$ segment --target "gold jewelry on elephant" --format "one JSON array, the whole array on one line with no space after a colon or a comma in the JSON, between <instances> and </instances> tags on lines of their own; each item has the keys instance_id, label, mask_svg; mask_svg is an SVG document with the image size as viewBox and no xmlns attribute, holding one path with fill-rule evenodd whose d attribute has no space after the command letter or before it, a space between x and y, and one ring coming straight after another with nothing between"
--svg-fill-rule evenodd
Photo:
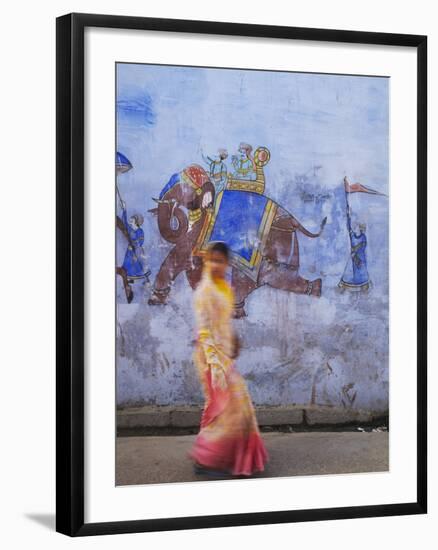
<instances>
[{"instance_id":1,"label":"gold jewelry on elephant","mask_svg":"<svg viewBox=\"0 0 438 550\"><path fill-rule=\"evenodd\" d=\"M189 210L188 215L189 221L192 225L193 224L197 223L200 219L202 215L202 212L200 208L193 210Z\"/></svg>"}]
</instances>

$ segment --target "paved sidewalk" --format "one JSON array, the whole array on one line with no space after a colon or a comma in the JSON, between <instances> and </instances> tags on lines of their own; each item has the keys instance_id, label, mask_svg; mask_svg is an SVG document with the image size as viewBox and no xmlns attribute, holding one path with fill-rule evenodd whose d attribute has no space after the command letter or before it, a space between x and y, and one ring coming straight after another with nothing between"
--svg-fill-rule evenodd
<instances>
[{"instance_id":1,"label":"paved sidewalk","mask_svg":"<svg viewBox=\"0 0 438 550\"><path fill-rule=\"evenodd\" d=\"M388 449L388 432L317 432L289 433L269 432L262 434L270 457L266 471L260 477L285 477L299 475L315 475L387 471L389 466ZM194 435L177 435L175 436L145 436L121 437L117 438L116 460L116 485L124 485L175 482L201 481L207 478L194 475L192 463L186 456L194 440Z\"/></svg>"}]
</instances>

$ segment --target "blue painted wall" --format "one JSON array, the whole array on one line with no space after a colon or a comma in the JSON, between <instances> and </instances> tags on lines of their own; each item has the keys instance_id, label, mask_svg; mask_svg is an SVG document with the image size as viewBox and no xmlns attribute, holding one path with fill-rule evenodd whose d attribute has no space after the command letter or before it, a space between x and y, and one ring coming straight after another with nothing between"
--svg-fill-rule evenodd
<instances>
[{"instance_id":1,"label":"blue painted wall","mask_svg":"<svg viewBox=\"0 0 438 550\"><path fill-rule=\"evenodd\" d=\"M316 231L323 216L329 218L322 237L313 240L300 235L300 273L310 279L322 277L323 289L319 299L266 288L257 289L247 300L248 317L235 323L245 345L237 366L247 379L253 399L257 404L329 404L382 411L388 409L388 198L357 193L350 196L354 222L366 222L368 269L373 285L368 293L339 292L337 285L350 255L342 180L343 176L388 194L388 151L389 79L383 78L121 64L117 65L117 147L130 161L134 169L118 177L119 188L127 205L128 215L138 212L144 216L145 250L152 280L172 245L161 239L155 218L147 212L171 175L191 163L203 164L202 154L215 154L220 146L227 149L231 158L242 141L270 149L271 159L265 170L267 195L289 210L308 228ZM117 369L118 405L201 403L202 395L191 358L193 337L192 292L183 274L176 281L167 307L148 307L149 287L134 284L135 300L128 306L119 278L117 285ZM127 244L117 232L117 259L120 266Z\"/></svg>"}]
</instances>

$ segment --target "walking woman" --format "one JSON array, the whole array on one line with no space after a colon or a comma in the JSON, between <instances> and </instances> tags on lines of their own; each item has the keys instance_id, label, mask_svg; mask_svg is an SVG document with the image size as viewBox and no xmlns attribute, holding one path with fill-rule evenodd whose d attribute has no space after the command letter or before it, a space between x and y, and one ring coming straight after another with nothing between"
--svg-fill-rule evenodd
<instances>
[{"instance_id":1,"label":"walking woman","mask_svg":"<svg viewBox=\"0 0 438 550\"><path fill-rule=\"evenodd\" d=\"M258 471L263 471L268 457L264 444L260 436L254 409L244 380L235 368L234 361L238 354L239 343L232 326L232 316L234 304L233 291L225 279L229 256L227 244L220 242L211 243L205 259L202 278L195 292L194 302L197 324L197 340L194 358L204 390L205 404L201 420L200 430L190 454L195 462L195 471L200 474L219 473L240 476L249 476Z\"/></svg>"}]
</instances>

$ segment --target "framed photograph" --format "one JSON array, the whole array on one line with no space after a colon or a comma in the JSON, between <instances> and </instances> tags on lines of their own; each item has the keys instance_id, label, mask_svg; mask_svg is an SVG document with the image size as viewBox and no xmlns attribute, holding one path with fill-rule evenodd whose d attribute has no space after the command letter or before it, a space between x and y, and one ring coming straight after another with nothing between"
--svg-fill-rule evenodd
<instances>
[{"instance_id":1,"label":"framed photograph","mask_svg":"<svg viewBox=\"0 0 438 550\"><path fill-rule=\"evenodd\" d=\"M57 19L57 531L72 536L200 528L426 513L426 285L427 39L423 36L70 13Z\"/></svg>"}]
</instances>

